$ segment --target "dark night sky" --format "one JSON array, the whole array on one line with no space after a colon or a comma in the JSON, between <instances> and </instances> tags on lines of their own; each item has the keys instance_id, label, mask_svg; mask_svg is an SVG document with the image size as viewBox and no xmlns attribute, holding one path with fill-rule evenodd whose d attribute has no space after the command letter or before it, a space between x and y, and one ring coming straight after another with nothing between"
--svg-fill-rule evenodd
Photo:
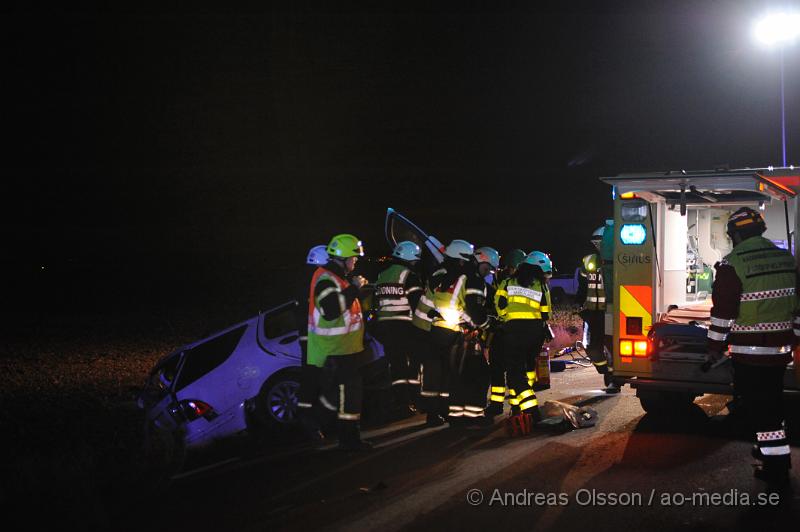
<instances>
[{"instance_id":1,"label":"dark night sky","mask_svg":"<svg viewBox=\"0 0 800 532\"><path fill-rule=\"evenodd\" d=\"M768 2L570 2L568 7L542 7L543 2L493 2L502 9L416 9L403 2L396 8L297 10L291 8L233 13L221 10L4 12L7 155L2 162L6 180L3 206L4 267L16 268L71 259L76 264L102 264L110 271L135 264L149 274L214 271L217 279L302 260L306 249L340 231L354 232L364 238L368 252L386 252L381 230L387 205L408 214L441 239L463 238L504 249L513 246L551 251L562 270L570 270L588 249L587 236L611 212L610 191L596 178L626 171L780 164L778 55L757 48L750 37L750 23ZM786 54L790 163L800 147L800 49Z\"/></svg>"}]
</instances>

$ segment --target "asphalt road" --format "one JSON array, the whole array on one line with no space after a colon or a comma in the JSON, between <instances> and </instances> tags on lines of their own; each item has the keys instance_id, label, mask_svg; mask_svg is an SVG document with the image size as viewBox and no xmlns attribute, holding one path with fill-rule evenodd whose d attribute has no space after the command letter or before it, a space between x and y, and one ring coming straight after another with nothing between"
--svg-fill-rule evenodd
<instances>
[{"instance_id":1,"label":"asphalt road","mask_svg":"<svg viewBox=\"0 0 800 532\"><path fill-rule=\"evenodd\" d=\"M551 399L590 406L600 414L596 427L565 432L554 426L540 426L529 437L509 439L498 417L492 429L424 429L421 416L370 432L377 448L370 453L348 454L329 449L316 450L280 447L249 458L234 457L179 476L126 525L145 530L241 530L254 531L331 529L388 531L408 529L441 530L678 530L796 530L800 520L800 481L793 475L793 492L768 493L760 481L753 479L747 434L726 415L726 397L708 395L697 399L697 408L685 415L659 419L645 414L629 386L618 395L607 395L599 389L603 381L591 367L553 375L553 389L539 394L540 401ZM800 451L795 440L792 450L795 465L800 463Z\"/></svg>"}]
</instances>

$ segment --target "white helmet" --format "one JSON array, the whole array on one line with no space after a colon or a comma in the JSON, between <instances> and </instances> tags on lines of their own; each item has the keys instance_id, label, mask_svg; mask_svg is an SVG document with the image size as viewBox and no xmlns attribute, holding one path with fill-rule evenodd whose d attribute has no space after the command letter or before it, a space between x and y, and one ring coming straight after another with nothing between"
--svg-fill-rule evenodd
<instances>
[{"instance_id":1,"label":"white helmet","mask_svg":"<svg viewBox=\"0 0 800 532\"><path fill-rule=\"evenodd\" d=\"M593 232L590 240L593 242L597 242L602 240L603 238L605 226L602 226L598 228Z\"/></svg>"},{"instance_id":2,"label":"white helmet","mask_svg":"<svg viewBox=\"0 0 800 532\"><path fill-rule=\"evenodd\" d=\"M310 265L319 265L321 266L327 264L329 257L327 251L327 246L323 245L319 245L310 249L308 254L306 263Z\"/></svg>"},{"instance_id":3,"label":"white helmet","mask_svg":"<svg viewBox=\"0 0 800 532\"><path fill-rule=\"evenodd\" d=\"M450 243L445 250L445 255L452 258L464 260L468 260L472 258L475 251L473 245L464 240L457 239L450 242Z\"/></svg>"}]
</instances>

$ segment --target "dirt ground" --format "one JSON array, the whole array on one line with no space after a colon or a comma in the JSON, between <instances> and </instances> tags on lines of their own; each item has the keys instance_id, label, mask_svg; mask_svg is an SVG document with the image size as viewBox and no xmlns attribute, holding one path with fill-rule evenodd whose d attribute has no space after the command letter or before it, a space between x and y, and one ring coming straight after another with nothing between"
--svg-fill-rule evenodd
<instances>
[{"instance_id":1,"label":"dirt ground","mask_svg":"<svg viewBox=\"0 0 800 532\"><path fill-rule=\"evenodd\" d=\"M135 402L148 372L158 359L178 347L248 317L247 311L228 305L213 310L193 308L169 312L137 312L109 315L94 313L77 314L21 326L0 347L0 417L5 450L0 459L0 500L11 520L12 529L25 528L27 512L35 512L45 504L61 524L73 522L85 529L103 529L113 514L126 510L125 505L135 504L137 492L152 489L153 472L148 470L142 450L142 415ZM553 321L556 339L551 345L555 350L578 340L580 322L571 307L561 307L554 312Z\"/></svg>"}]
</instances>

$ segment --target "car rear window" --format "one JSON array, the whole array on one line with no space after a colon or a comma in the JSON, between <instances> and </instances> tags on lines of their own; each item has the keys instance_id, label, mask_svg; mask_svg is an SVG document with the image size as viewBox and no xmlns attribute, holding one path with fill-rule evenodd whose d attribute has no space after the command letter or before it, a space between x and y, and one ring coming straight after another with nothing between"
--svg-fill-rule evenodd
<instances>
[{"instance_id":1,"label":"car rear window","mask_svg":"<svg viewBox=\"0 0 800 532\"><path fill-rule=\"evenodd\" d=\"M296 305L291 305L282 310L266 316L263 321L264 334L267 339L272 339L277 338L298 330Z\"/></svg>"},{"instance_id":2,"label":"car rear window","mask_svg":"<svg viewBox=\"0 0 800 532\"><path fill-rule=\"evenodd\" d=\"M201 344L185 352L185 360L176 385L176 390L180 390L210 372L228 359L240 341L248 325L244 325Z\"/></svg>"}]
</instances>

